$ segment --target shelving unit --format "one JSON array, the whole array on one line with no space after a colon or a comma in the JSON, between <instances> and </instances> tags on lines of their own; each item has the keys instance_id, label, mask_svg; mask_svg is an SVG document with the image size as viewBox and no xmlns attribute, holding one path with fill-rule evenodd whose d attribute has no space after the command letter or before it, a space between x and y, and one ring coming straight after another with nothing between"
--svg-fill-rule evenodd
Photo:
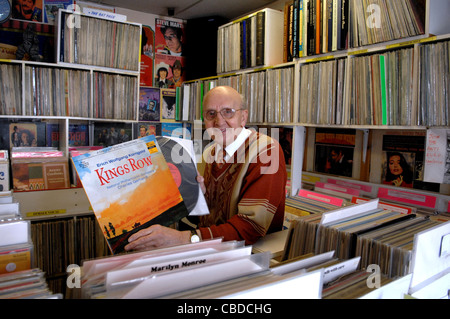
<instances>
[{"instance_id":1,"label":"shelving unit","mask_svg":"<svg viewBox=\"0 0 450 319\"><path fill-rule=\"evenodd\" d=\"M221 73L216 76L186 82L184 88L188 96L183 97L195 111L191 113L192 119L199 120L201 115L201 100L208 90L217 85L230 85L245 95L250 102L248 110L252 111L251 102L262 98L258 94L264 94L266 98L273 95L279 90L293 95L292 105L283 105L278 109L270 110L267 100L257 106L257 119L250 114L250 125L293 127L294 131L293 158L292 162L294 166L291 170L291 193L296 195L302 184L302 171L306 166L308 171L313 171L311 163L304 163L303 153L308 153L307 161L311 161L311 148L314 143L310 135L317 128L354 129L359 137L359 143L363 148L357 149L365 154L372 144L371 131L397 130L424 131L431 127L439 127L448 128L448 119L443 119L439 125L426 122L430 117L423 116L424 104L420 102L420 63L419 56L421 48L441 42L450 43L450 23L443 16L442 10L449 7L448 1L426 1L424 9L425 14L424 33L404 38L315 55L296 58L291 62L269 65L259 68L250 68ZM411 68L411 72L405 71L397 76L399 85L408 79L409 101L406 117L403 121L381 120L381 113L375 122L372 118L362 121L348 115L356 110L349 107L353 105L352 96L360 98L362 93L358 92L352 93L355 87L350 79L355 73L350 68L350 64L366 58L378 58L389 54L398 55L405 50L411 54L404 64ZM312 102L304 99L305 95L311 92L312 88L318 89L327 82L318 82L317 78L302 79L305 67L317 68L324 66L323 79L327 80L333 74L337 74L337 64L331 70L324 67L340 60L343 64L341 68L340 96L336 93L337 79L329 85L333 90L325 90L311 96L322 104L331 96L339 96L342 115L337 121L335 111L332 120L321 118L314 120L306 120L300 116ZM267 79L269 71L291 67L294 71L292 83L286 82L278 88L269 88ZM242 80L257 74L264 74L256 84L260 91L256 91L249 97L248 81ZM447 208L446 204L449 200L447 186L443 185L444 194L438 194L440 204L435 208L442 210ZM289 114L292 106L292 120L276 120L266 115L276 113ZM386 106L381 104L381 96L377 102L377 111L389 112L389 100ZM372 102L373 94L372 87L368 87L368 97ZM305 87L303 94L301 86L304 80L312 87ZM448 100L450 93L447 87L443 88ZM431 66L426 69L438 70L438 66ZM328 108L336 108L336 100ZM352 179L359 180L359 174L355 174ZM405 96L399 90L396 96ZM350 12L354 3L350 0ZM278 83L282 82L282 77L278 77ZM413 109L416 113L410 116ZM443 114L447 112L443 106ZM370 163L370 157L365 160ZM365 71L359 72L364 75Z\"/></svg>"},{"instance_id":2,"label":"shelving unit","mask_svg":"<svg viewBox=\"0 0 450 319\"><path fill-rule=\"evenodd\" d=\"M0 95L0 118L11 122L27 122L38 121L59 124L59 150L63 152L65 158L69 160L69 128L72 123L82 123L88 125L92 146L93 132L92 123L104 122L133 123L138 122L140 62L140 51L141 23L116 22L63 10L59 11L55 40L57 51L57 63L10 60L0 60L1 71L0 90L8 94ZM83 188L68 188L55 190L13 192L14 201L18 202L22 217L31 222L33 239L36 249L34 256L34 265L46 271L50 287L55 291L64 292L66 285L66 267L70 264L81 264L82 260L108 255L109 252L102 233L98 228L95 217ZM66 22L66 18L73 18L81 23L71 26ZM64 45L72 50L60 51ZM101 56L105 59L92 60L96 56ZM64 53L69 57L74 59L64 59ZM104 36L109 31L111 36ZM106 63L107 57L111 63ZM95 51L95 55L89 54Z\"/></svg>"},{"instance_id":3,"label":"shelving unit","mask_svg":"<svg viewBox=\"0 0 450 319\"><path fill-rule=\"evenodd\" d=\"M68 144L69 124L80 122L89 123L100 121L133 123L138 121L139 80L140 74L140 38L142 25L137 23L117 22L72 12L65 10L59 10L56 38L57 58L56 63L49 63L13 60L1 60L3 90L8 93L1 97L0 119L10 119L17 121L43 120L59 124L60 150L68 157ZM96 54L105 57L101 60L92 60L93 56L86 54L96 47ZM108 32L112 37L99 36L98 32ZM105 61L107 56L112 64L100 63ZM77 22L73 24L67 23L67 18ZM101 37L104 42L93 45ZM64 59L65 55L75 59ZM59 51L66 45L66 51ZM125 60L125 47L127 51ZM15 105L20 107L10 108Z\"/></svg>"},{"instance_id":4,"label":"shelving unit","mask_svg":"<svg viewBox=\"0 0 450 319\"><path fill-rule=\"evenodd\" d=\"M218 34L218 55L217 72L221 73L239 70L242 68L271 66L282 62L283 43L282 39L279 35L283 29L283 16L282 12L268 8L248 15L219 27Z\"/></svg>"},{"instance_id":5,"label":"shelving unit","mask_svg":"<svg viewBox=\"0 0 450 319\"><path fill-rule=\"evenodd\" d=\"M328 121L303 121L299 114L304 107L301 90L303 68L335 61L345 61L346 82L342 92L353 88L349 81L349 64L357 59L409 48L414 54L414 70L418 70L419 61L417 57L421 47L435 43L450 41L450 22L446 20L445 13L450 11L450 3L446 0L426 0L425 5L425 33L421 35L316 55L297 58L293 62L282 63L277 54L275 59L269 59L268 53L263 64L243 69L234 68L227 70L219 68L219 75L191 81L185 83L183 100L188 103L189 117L185 121L201 121L202 98L207 91L217 85L230 85L242 92L256 92L251 100L257 111L257 116L251 118L250 125L255 125L293 128L293 134L291 176L291 195L297 194L306 178L325 181L332 176L313 173L310 163L311 150L307 149L311 142L311 132L318 128L355 129L361 153L367 151L372 142L369 138L372 131L394 130L425 131L431 127L449 128L449 124L431 125L427 123L410 121L412 122L392 125ZM105 66L89 65L66 62L58 51L58 64L17 61L0 61L0 65L18 66L21 86L17 95L20 99L21 109L7 114L0 114L0 118L20 120L39 119L57 122L60 128L60 148L67 156L69 148L68 144L69 124L75 122L107 121L112 122L137 122L138 111L139 63L136 68L118 69ZM27 68L46 68L50 69L85 72L90 82L88 86L89 92L88 96L89 112L86 116L70 114L59 115L47 113L37 115L27 111ZM34 222L53 221L66 218L75 220L79 217L92 217L92 210L83 189L79 188L34 192L14 192L14 198L20 203L23 214ZM134 79L136 83L132 85L134 91L128 95L135 97L134 113L118 117L110 116L95 116L95 83L96 75L101 74ZM447 194L439 194L415 190L395 188L358 180L359 175L354 175L354 179L338 178L342 183L354 183L372 188L367 196L376 197L380 188L409 192L419 196L430 196L435 198L434 210L444 211L448 209L450 198ZM274 81L282 82L281 74L286 70L292 73L292 80L283 80L283 93L269 91L268 80L272 73L277 74ZM279 104L278 109L272 111L280 116L267 116L267 98L274 96L284 96L287 91L291 98ZM266 28L279 30L270 38L266 37L266 53L270 51L270 47L283 48L279 27L274 28L267 24ZM418 95L411 99L417 108L421 106ZM413 92L419 95L418 83L413 81ZM237 23L255 15L251 14L244 18L233 22ZM349 98L341 104L349 106ZM140 29L140 24L129 24ZM242 82L246 85L246 90L242 89ZM61 30L56 38L61 39ZM252 79L255 74L261 78ZM414 77L419 76L412 72Z\"/></svg>"}]
</instances>

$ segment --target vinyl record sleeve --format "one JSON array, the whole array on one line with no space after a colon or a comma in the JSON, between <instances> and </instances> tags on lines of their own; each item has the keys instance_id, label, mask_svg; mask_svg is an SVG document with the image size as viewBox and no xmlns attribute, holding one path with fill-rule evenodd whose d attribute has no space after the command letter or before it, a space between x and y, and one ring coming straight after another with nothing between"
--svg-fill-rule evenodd
<instances>
[{"instance_id":1,"label":"vinyl record sleeve","mask_svg":"<svg viewBox=\"0 0 450 319\"><path fill-rule=\"evenodd\" d=\"M209 210L199 184L196 179L198 174L196 164L194 160L194 155L193 144L191 140L169 137L157 137L158 143L171 171L175 181L178 186L190 216L197 216L209 214Z\"/></svg>"},{"instance_id":2,"label":"vinyl record sleeve","mask_svg":"<svg viewBox=\"0 0 450 319\"><path fill-rule=\"evenodd\" d=\"M33 249L33 243L26 243L24 244L5 246L0 246L0 274L10 273L30 269L32 265Z\"/></svg>"},{"instance_id":3,"label":"vinyl record sleeve","mask_svg":"<svg viewBox=\"0 0 450 319\"><path fill-rule=\"evenodd\" d=\"M73 162L94 212L111 250L115 254L123 251L124 247L128 242L128 237L141 229L157 223L167 227L188 215L184 201L173 179L167 163L154 136L152 135L72 157Z\"/></svg>"},{"instance_id":4,"label":"vinyl record sleeve","mask_svg":"<svg viewBox=\"0 0 450 319\"><path fill-rule=\"evenodd\" d=\"M184 200L189 212L196 206L199 194L198 184L196 182L197 170L190 156L180 144L173 140L163 137L157 137L157 140L162 152L171 171L175 181Z\"/></svg>"}]
</instances>

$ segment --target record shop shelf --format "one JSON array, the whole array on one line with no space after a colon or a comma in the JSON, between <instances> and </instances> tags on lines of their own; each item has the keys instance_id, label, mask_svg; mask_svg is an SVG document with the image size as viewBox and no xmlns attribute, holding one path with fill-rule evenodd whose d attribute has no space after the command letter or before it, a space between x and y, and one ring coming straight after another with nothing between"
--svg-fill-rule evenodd
<instances>
[{"instance_id":1,"label":"record shop shelf","mask_svg":"<svg viewBox=\"0 0 450 319\"><path fill-rule=\"evenodd\" d=\"M93 212L83 188L71 188L67 189L20 192L14 192L13 195L15 201L19 202L19 208L23 218L26 219L43 219L67 217L84 214L92 214Z\"/></svg>"}]
</instances>

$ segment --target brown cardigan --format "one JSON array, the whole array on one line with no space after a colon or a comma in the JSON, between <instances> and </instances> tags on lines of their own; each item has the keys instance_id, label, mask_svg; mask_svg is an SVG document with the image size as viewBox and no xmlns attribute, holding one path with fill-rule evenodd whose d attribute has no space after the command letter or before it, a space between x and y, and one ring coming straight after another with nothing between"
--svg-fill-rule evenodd
<instances>
[{"instance_id":1,"label":"brown cardigan","mask_svg":"<svg viewBox=\"0 0 450 319\"><path fill-rule=\"evenodd\" d=\"M200 230L203 239L223 237L224 240L245 240L245 244L252 244L267 233L281 230L284 217L287 176L283 151L277 141L263 134L253 131L246 141L226 163L219 167L213 161L217 145L212 145L205 150L204 157L206 164L204 176L206 188L205 197L211 214L200 217Z\"/></svg>"}]
</instances>

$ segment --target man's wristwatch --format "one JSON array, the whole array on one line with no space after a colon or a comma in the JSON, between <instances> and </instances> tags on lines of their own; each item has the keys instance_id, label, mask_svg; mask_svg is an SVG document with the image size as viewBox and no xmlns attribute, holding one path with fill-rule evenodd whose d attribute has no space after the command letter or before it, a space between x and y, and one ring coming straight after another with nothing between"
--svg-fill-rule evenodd
<instances>
[{"instance_id":1,"label":"man's wristwatch","mask_svg":"<svg viewBox=\"0 0 450 319\"><path fill-rule=\"evenodd\" d=\"M193 243L199 242L200 240L200 238L197 233L196 230L191 230L190 242Z\"/></svg>"}]
</instances>

